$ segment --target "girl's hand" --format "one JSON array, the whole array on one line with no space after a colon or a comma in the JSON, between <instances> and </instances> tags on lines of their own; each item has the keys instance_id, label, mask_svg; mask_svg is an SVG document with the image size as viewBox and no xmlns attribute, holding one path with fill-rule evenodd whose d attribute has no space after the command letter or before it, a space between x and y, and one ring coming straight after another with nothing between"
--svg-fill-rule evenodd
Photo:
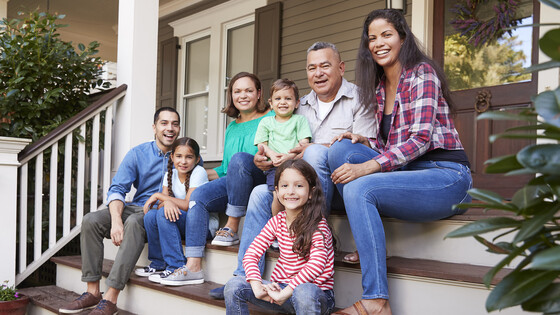
<instances>
[{"instance_id":1,"label":"girl's hand","mask_svg":"<svg viewBox=\"0 0 560 315\"><path fill-rule=\"evenodd\" d=\"M143 211L145 215L153 206L158 200L158 199L156 195L157 194L153 194L146 202L143 207Z\"/></svg>"},{"instance_id":2,"label":"girl's hand","mask_svg":"<svg viewBox=\"0 0 560 315\"><path fill-rule=\"evenodd\" d=\"M275 304L281 305L283 304L292 296L293 290L291 287L287 286L286 288L282 289L281 288L277 283L272 283L266 286L266 288L269 296L273 299Z\"/></svg>"},{"instance_id":3,"label":"girl's hand","mask_svg":"<svg viewBox=\"0 0 560 315\"><path fill-rule=\"evenodd\" d=\"M290 154L279 154L279 156L276 160L275 162L273 159L273 165L276 167L280 166L283 163L287 160L291 159L294 156Z\"/></svg>"},{"instance_id":4,"label":"girl's hand","mask_svg":"<svg viewBox=\"0 0 560 315\"><path fill-rule=\"evenodd\" d=\"M252 280L251 282L250 280L251 287L256 298L270 303L274 303L274 300L269 296L266 288L260 281Z\"/></svg>"},{"instance_id":5,"label":"girl's hand","mask_svg":"<svg viewBox=\"0 0 560 315\"><path fill-rule=\"evenodd\" d=\"M168 200L169 201L165 201L160 204L159 208L164 207L164 212L165 218L171 222L176 222L181 214L181 212L178 206L173 202Z\"/></svg>"},{"instance_id":6,"label":"girl's hand","mask_svg":"<svg viewBox=\"0 0 560 315\"><path fill-rule=\"evenodd\" d=\"M350 139L352 143L360 143L369 147L371 147L368 138L365 137L358 134L354 134L350 132L346 132L334 137L331 141L330 145L334 144L336 141L340 141L343 139Z\"/></svg>"},{"instance_id":7,"label":"girl's hand","mask_svg":"<svg viewBox=\"0 0 560 315\"><path fill-rule=\"evenodd\" d=\"M331 178L334 184L345 184L358 178L366 175L374 173L379 171L381 167L375 160L371 160L360 164L354 164L346 163L337 168L331 175Z\"/></svg>"}]
</instances>

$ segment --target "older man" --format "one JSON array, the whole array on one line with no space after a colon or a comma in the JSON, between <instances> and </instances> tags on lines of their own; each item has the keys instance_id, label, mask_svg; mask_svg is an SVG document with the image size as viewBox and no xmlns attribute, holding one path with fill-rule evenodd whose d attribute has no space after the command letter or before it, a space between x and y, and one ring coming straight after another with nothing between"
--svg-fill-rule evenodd
<instances>
[{"instance_id":1,"label":"older man","mask_svg":"<svg viewBox=\"0 0 560 315\"><path fill-rule=\"evenodd\" d=\"M81 236L80 236L82 256L82 281L87 282L87 291L74 301L60 309L59 312L68 314L79 313L87 309L95 308L90 314L100 315L109 314L116 314L117 310L116 304L119 293L123 290L138 259L144 247L146 236L143 220L144 216L143 209L144 204L151 195L161 190L162 179L167 170L169 154L173 143L180 131L179 115L174 108L164 107L156 111L154 118L153 130L155 135L155 140L138 145L130 150L121 163L109 189L107 199L108 208L89 213L83 219ZM119 247L115 260L106 282L108 288L102 299L100 288L100 280L102 275L103 251L103 238L110 238L115 246ZM132 185L137 189L132 202L125 204L125 196L130 190ZM148 269L143 272L153 273L157 271Z\"/></svg>"},{"instance_id":2,"label":"older man","mask_svg":"<svg viewBox=\"0 0 560 315\"><path fill-rule=\"evenodd\" d=\"M312 91L301 98L300 105L296 113L305 116L308 120L311 128L313 144L293 150L301 156L314 167L319 177L325 196L327 204L325 216L329 213L335 191L334 186L330 178L330 172L327 157L328 146L334 137L344 132L348 131L370 137L374 136L374 114L372 110L359 105L357 97L356 86L343 78L345 66L335 45L325 42L315 42L307 51L307 64L306 68L308 83ZM242 261L245 252L253 240L271 217L271 205L273 196L265 184L256 186L252 191L249 201L238 254L238 267L234 272L234 276L244 276L245 272L243 268ZM260 168L264 170L270 168L272 164L260 150L254 157L248 154L238 153L232 159L231 165L242 165L253 162ZM223 299L223 287L210 291L210 296L219 299ZM236 185L253 184L253 180L249 177L235 179ZM259 265L262 274L264 270L264 256ZM237 171L236 175L245 173ZM236 163L234 159L241 159Z\"/></svg>"}]
</instances>

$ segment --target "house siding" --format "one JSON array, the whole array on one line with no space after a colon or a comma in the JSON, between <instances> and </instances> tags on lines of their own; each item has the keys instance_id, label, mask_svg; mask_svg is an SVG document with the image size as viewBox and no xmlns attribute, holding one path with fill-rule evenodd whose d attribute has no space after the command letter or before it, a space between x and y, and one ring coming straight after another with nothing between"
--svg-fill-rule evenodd
<instances>
[{"instance_id":1,"label":"house siding","mask_svg":"<svg viewBox=\"0 0 560 315\"><path fill-rule=\"evenodd\" d=\"M281 77L293 79L302 92L302 95L309 92L305 70L306 62L306 51L314 42L321 41L331 42L336 45L346 66L344 77L353 83L355 77L355 67L362 26L365 16L372 10L385 8L385 1L359 0L284 0L283 4L281 46L281 64L280 69ZM405 18L410 25L411 16L410 11ZM407 7L411 7L410 0Z\"/></svg>"}]
</instances>

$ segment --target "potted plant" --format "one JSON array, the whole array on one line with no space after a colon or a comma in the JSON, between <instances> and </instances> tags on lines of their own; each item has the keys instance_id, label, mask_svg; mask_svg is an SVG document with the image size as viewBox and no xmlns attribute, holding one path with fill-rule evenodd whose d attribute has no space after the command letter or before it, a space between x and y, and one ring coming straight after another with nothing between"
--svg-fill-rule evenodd
<instances>
[{"instance_id":1,"label":"potted plant","mask_svg":"<svg viewBox=\"0 0 560 315\"><path fill-rule=\"evenodd\" d=\"M21 315L26 314L27 309L27 305L29 302L29 297L18 293L13 286L8 286L8 281L5 281L2 285L0 289L0 315L5 315L9 314L14 315Z\"/></svg>"}]
</instances>

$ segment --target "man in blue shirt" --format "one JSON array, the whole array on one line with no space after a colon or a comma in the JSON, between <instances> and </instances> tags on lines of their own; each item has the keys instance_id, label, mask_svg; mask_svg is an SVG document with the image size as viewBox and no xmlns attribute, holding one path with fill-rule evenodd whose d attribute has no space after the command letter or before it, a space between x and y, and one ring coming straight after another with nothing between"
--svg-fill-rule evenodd
<instances>
[{"instance_id":1,"label":"man in blue shirt","mask_svg":"<svg viewBox=\"0 0 560 315\"><path fill-rule=\"evenodd\" d=\"M109 189L107 199L107 208L86 214L83 219L80 239L82 254L82 281L87 282L87 292L83 293L78 299L59 309L59 313L75 313L98 306L90 314L114 314L117 310L116 305L119 292L123 290L138 259L144 247L146 237L143 219L143 205L151 195L161 190L162 180L167 168L168 159L171 147L180 132L180 116L174 108L164 107L156 111L154 118L153 130L155 135L155 140L141 144L131 149L123 159ZM108 288L102 299L100 289L100 280L102 276L103 250L103 238L110 238L115 245L119 247L113 266L106 281ZM125 195L131 191L131 185L136 189L132 202L125 203Z\"/></svg>"}]
</instances>

